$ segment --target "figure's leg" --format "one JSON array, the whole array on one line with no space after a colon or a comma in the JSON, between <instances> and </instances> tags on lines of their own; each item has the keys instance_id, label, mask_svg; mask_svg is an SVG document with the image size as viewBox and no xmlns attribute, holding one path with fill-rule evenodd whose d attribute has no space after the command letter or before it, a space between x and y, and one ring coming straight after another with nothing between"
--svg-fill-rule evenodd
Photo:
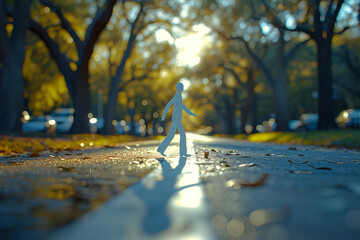
<instances>
[{"instance_id":1,"label":"figure's leg","mask_svg":"<svg viewBox=\"0 0 360 240\"><path fill-rule=\"evenodd\" d=\"M160 145L159 146L157 150L158 152L164 156L166 155L164 153L170 143L174 137L176 132L176 128L175 128L172 123L169 130L169 131L167 135Z\"/></svg>"},{"instance_id":2,"label":"figure's leg","mask_svg":"<svg viewBox=\"0 0 360 240\"><path fill-rule=\"evenodd\" d=\"M184 129L182 125L180 125L178 129L178 131L180 135L180 156L191 156L187 154L186 139L186 135Z\"/></svg>"}]
</instances>

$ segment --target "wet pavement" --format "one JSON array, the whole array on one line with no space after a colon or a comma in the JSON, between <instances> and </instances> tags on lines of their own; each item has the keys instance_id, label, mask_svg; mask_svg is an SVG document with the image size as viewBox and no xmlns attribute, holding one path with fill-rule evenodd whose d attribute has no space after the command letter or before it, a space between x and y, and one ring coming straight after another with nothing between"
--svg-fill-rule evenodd
<instances>
[{"instance_id":1,"label":"wet pavement","mask_svg":"<svg viewBox=\"0 0 360 240\"><path fill-rule=\"evenodd\" d=\"M148 142L146 148L140 143L129 144L119 148L109 148L80 151L64 151L58 154L50 153L42 154L38 157L30 157L26 155L15 158L0 157L0 239L45 239L56 229L70 222L88 212L95 209L112 197L138 181L156 167L159 163L154 159L157 155L154 150L155 146L152 142Z\"/></svg>"},{"instance_id":2,"label":"wet pavement","mask_svg":"<svg viewBox=\"0 0 360 240\"><path fill-rule=\"evenodd\" d=\"M84 239L116 239L139 240L143 239L150 240L170 240L201 239L212 240L217 238L210 221L210 210L208 206L204 192L204 186L202 185L192 140L187 141L188 149L188 153L192 155L188 157L179 157L178 144L172 144L166 152L166 157L157 158L159 165L156 169L140 181L113 198L98 209L76 220L62 229L54 233L51 239L58 240L65 239L69 240ZM178 138L173 142L178 143Z\"/></svg>"},{"instance_id":3,"label":"wet pavement","mask_svg":"<svg viewBox=\"0 0 360 240\"><path fill-rule=\"evenodd\" d=\"M360 151L337 149L327 149L317 147L253 143L231 139L208 137L188 133L188 150L193 155L187 158L178 158L178 140L174 141L167 152L168 157L162 158L154 151L160 142L135 143L121 148L96 150L88 152L71 152L34 158L0 159L0 239L95 239L191 239L274 239L278 240L295 239L357 239L360 234Z\"/></svg>"},{"instance_id":4,"label":"wet pavement","mask_svg":"<svg viewBox=\"0 0 360 240\"><path fill-rule=\"evenodd\" d=\"M311 239L359 239L360 233L360 152L351 150L321 148L317 147L253 143L226 139L194 136L198 162L205 187L207 197L212 213L211 221L220 239L272 239L276 240Z\"/></svg>"}]
</instances>

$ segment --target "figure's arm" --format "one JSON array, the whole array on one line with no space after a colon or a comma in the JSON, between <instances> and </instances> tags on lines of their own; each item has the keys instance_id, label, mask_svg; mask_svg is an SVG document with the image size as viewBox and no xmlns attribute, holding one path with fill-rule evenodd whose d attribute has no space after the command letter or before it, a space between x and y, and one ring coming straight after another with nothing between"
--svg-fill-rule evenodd
<instances>
[{"instance_id":1,"label":"figure's arm","mask_svg":"<svg viewBox=\"0 0 360 240\"><path fill-rule=\"evenodd\" d=\"M198 117L184 105L183 106L183 110L186 112L190 115L195 116L193 117Z\"/></svg>"},{"instance_id":2,"label":"figure's arm","mask_svg":"<svg viewBox=\"0 0 360 240\"><path fill-rule=\"evenodd\" d=\"M174 101L174 98L172 98L168 103L165 108L162 114L161 121L163 121L165 119L166 115Z\"/></svg>"}]
</instances>

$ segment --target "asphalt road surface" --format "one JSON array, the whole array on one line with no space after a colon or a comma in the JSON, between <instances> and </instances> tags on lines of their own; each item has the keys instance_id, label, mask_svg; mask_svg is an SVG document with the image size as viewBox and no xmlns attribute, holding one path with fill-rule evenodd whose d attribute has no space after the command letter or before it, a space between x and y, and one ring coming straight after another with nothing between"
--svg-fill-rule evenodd
<instances>
[{"instance_id":1,"label":"asphalt road surface","mask_svg":"<svg viewBox=\"0 0 360 240\"><path fill-rule=\"evenodd\" d=\"M55 239L86 239L95 239L98 233L106 239L273 239L279 240L294 239L359 239L360 231L360 151L337 149L327 149L318 147L253 143L228 139L188 134L188 150L193 156L186 158L178 158L178 138L172 143L166 153L167 157L163 158L155 152L159 142L151 142L133 143L118 149L95 150L88 152L74 152L57 156L44 155L39 158L0 159L0 239L47 239L51 236ZM143 178L152 168L156 169Z\"/></svg>"},{"instance_id":2,"label":"asphalt road surface","mask_svg":"<svg viewBox=\"0 0 360 240\"><path fill-rule=\"evenodd\" d=\"M220 138L201 137L193 136L198 162L205 187L207 197L212 213L212 224L221 239L294 239L359 239L360 233L360 152L352 150L318 148L320 147L253 143Z\"/></svg>"}]
</instances>

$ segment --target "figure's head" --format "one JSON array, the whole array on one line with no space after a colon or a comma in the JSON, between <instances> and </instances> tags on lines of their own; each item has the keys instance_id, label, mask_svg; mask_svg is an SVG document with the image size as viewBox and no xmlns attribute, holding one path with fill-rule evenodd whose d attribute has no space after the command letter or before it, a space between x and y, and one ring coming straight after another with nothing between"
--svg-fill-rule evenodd
<instances>
[{"instance_id":1,"label":"figure's head","mask_svg":"<svg viewBox=\"0 0 360 240\"><path fill-rule=\"evenodd\" d=\"M180 82L176 84L176 87L177 91L183 91L184 87L182 83Z\"/></svg>"}]
</instances>

